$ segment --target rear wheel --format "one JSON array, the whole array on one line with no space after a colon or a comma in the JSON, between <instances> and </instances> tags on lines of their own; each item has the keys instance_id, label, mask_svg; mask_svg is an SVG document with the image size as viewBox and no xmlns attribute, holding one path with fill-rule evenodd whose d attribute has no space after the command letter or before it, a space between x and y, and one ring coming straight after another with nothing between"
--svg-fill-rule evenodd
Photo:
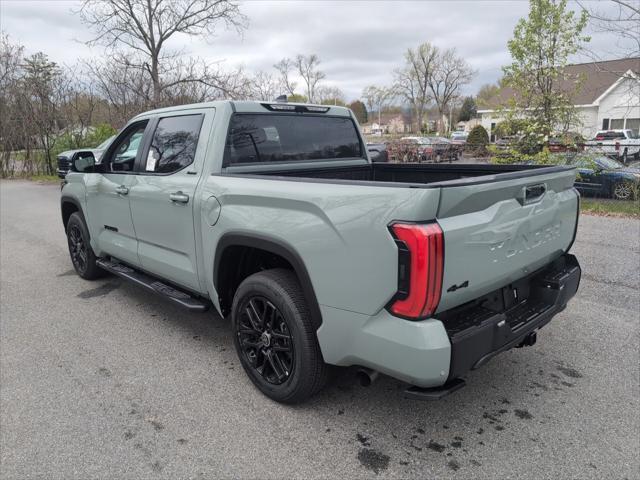
<instances>
[{"instance_id":1,"label":"rear wheel","mask_svg":"<svg viewBox=\"0 0 640 480\"><path fill-rule=\"evenodd\" d=\"M243 368L251 380L262 393L276 401L286 403L299 403L316 393L325 385L328 375L328 367L323 361L310 313L297 278L291 271L283 269L273 269L254 274L243 281L235 293L232 310L232 327L235 347Z\"/></svg>"},{"instance_id":2,"label":"rear wheel","mask_svg":"<svg viewBox=\"0 0 640 480\"><path fill-rule=\"evenodd\" d=\"M634 195L634 187L631 183L627 182L621 182L614 185L613 194L613 198L620 200L629 200L633 199Z\"/></svg>"},{"instance_id":3,"label":"rear wheel","mask_svg":"<svg viewBox=\"0 0 640 480\"><path fill-rule=\"evenodd\" d=\"M97 258L94 253L89 242L89 234L85 224L83 216L79 212L75 212L69 218L66 228L69 252L73 266L79 276L88 280L92 280L102 276L106 273L96 265Z\"/></svg>"}]
</instances>

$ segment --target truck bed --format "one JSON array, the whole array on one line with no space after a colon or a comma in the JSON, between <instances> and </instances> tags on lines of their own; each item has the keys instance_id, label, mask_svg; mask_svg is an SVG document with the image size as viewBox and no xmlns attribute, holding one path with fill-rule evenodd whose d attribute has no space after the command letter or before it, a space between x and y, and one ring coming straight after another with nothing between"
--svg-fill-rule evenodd
<instances>
[{"instance_id":1,"label":"truck bed","mask_svg":"<svg viewBox=\"0 0 640 480\"><path fill-rule=\"evenodd\" d=\"M574 167L566 166L507 165L471 164L449 164L391 163L387 164L377 163L361 165L313 168L307 163L303 169L293 169L288 165L286 171L273 166L267 170L238 172L241 176L252 175L283 177L294 177L298 179L315 179L320 181L324 180L334 183L343 183L362 182L369 185L398 186L417 188L451 186L461 186L467 184L475 184L507 180L570 170Z\"/></svg>"}]
</instances>

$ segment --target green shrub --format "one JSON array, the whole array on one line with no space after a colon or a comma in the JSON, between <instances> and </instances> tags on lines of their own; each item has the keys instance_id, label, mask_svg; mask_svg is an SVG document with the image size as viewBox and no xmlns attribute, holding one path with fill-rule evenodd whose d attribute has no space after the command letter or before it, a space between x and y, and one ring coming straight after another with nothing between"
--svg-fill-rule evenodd
<instances>
[{"instance_id":1,"label":"green shrub","mask_svg":"<svg viewBox=\"0 0 640 480\"><path fill-rule=\"evenodd\" d=\"M57 137L54 142L51 151L54 157L66 150L73 150L83 148L95 148L108 138L118 133L111 125L102 123L90 128L88 132L84 134L67 132Z\"/></svg>"},{"instance_id":2,"label":"green shrub","mask_svg":"<svg viewBox=\"0 0 640 480\"><path fill-rule=\"evenodd\" d=\"M489 142L489 137L487 132L485 128L481 125L477 125L471 130L467 139L467 144L475 146L486 146Z\"/></svg>"},{"instance_id":3,"label":"green shrub","mask_svg":"<svg viewBox=\"0 0 640 480\"><path fill-rule=\"evenodd\" d=\"M114 136L118 131L110 125L105 123L97 125L89 132L85 138L86 144L85 146L94 148L98 146L110 137Z\"/></svg>"},{"instance_id":4,"label":"green shrub","mask_svg":"<svg viewBox=\"0 0 640 480\"><path fill-rule=\"evenodd\" d=\"M467 147L470 152L474 155L483 156L487 155L487 146L489 142L489 137L487 132L485 128L481 125L477 125L471 130L467 139Z\"/></svg>"}]
</instances>

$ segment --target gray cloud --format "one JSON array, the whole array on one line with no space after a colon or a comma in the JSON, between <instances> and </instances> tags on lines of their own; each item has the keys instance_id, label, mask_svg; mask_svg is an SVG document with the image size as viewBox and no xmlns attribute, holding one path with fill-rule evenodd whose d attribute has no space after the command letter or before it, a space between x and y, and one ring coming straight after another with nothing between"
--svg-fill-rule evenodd
<instances>
[{"instance_id":1,"label":"gray cloud","mask_svg":"<svg viewBox=\"0 0 640 480\"><path fill-rule=\"evenodd\" d=\"M528 3L523 1L326 1L247 1L242 4L242 10L249 18L249 28L240 36L234 31L221 30L209 40L181 35L171 40L169 47L186 51L210 61L223 61L231 66L242 65L249 71L270 70L273 64L283 57L290 57L300 53L317 53L322 60L322 69L327 73L327 82L342 88L349 98L357 98L365 85L391 83L393 70L399 66L407 48L428 40L441 47L455 47L477 72L475 79L467 88L467 93L474 93L484 83L495 82L501 75L501 67L510 61L506 44L518 19L528 14ZM30 52L43 51L56 61L69 64L78 59L102 54L102 48L89 48L76 41L90 39L90 33L71 10L79 8L77 1L45 1L1 0L0 5L0 25L3 31L23 43ZM611 55L611 46L615 40L606 35L595 35L590 48Z\"/></svg>"}]
</instances>

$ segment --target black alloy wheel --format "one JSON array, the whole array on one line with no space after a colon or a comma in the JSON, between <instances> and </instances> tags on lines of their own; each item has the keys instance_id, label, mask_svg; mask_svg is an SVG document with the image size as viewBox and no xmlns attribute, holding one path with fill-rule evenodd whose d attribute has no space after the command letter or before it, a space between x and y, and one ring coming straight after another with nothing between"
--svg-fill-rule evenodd
<instances>
[{"instance_id":1,"label":"black alloy wheel","mask_svg":"<svg viewBox=\"0 0 640 480\"><path fill-rule=\"evenodd\" d=\"M273 303L261 296L253 296L244 299L239 311L237 335L240 348L253 369L267 382L274 385L279 385L285 382L293 372L294 366L294 346L290 331L282 314Z\"/></svg>"},{"instance_id":2,"label":"black alloy wheel","mask_svg":"<svg viewBox=\"0 0 640 480\"><path fill-rule=\"evenodd\" d=\"M244 279L235 291L232 307L231 318L234 345L242 367L254 385L265 395L275 401L291 404L302 402L322 389L329 379L330 369L324 362L316 333L319 326L312 317L308 303L296 274L291 270L276 268L257 272Z\"/></svg>"},{"instance_id":3,"label":"black alloy wheel","mask_svg":"<svg viewBox=\"0 0 640 480\"><path fill-rule=\"evenodd\" d=\"M68 230L68 242L71 259L75 269L81 274L87 271L88 257L87 246L83 238L82 233L78 225L72 223Z\"/></svg>"},{"instance_id":4,"label":"black alloy wheel","mask_svg":"<svg viewBox=\"0 0 640 480\"><path fill-rule=\"evenodd\" d=\"M97 259L89 242L90 237L85 223L84 218L80 212L74 212L69 218L66 227L67 238L70 257L74 268L77 274L81 277L88 280L93 280L104 276L106 272L98 267L96 263Z\"/></svg>"}]
</instances>

